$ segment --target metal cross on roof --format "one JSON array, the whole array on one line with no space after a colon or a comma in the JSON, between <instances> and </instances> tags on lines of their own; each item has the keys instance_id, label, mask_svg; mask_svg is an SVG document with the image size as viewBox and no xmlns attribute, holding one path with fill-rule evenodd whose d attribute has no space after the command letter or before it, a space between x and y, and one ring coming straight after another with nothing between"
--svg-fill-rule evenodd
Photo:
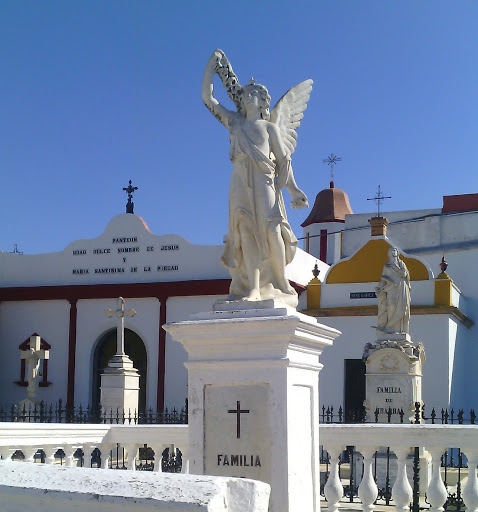
<instances>
[{"instance_id":1,"label":"metal cross on roof","mask_svg":"<svg viewBox=\"0 0 478 512\"><path fill-rule=\"evenodd\" d=\"M342 158L337 156L332 153L331 153L329 157L323 160L323 163L329 164L330 168L331 177L330 180L330 188L334 188L334 165L342 160Z\"/></svg>"},{"instance_id":2,"label":"metal cross on roof","mask_svg":"<svg viewBox=\"0 0 478 512\"><path fill-rule=\"evenodd\" d=\"M378 189L378 191L376 196L372 198L367 198L367 200L372 200L376 201L377 205L377 217L380 217L380 206L386 198L387 199L392 197L390 196L384 196L382 192L381 193L381 188L379 184Z\"/></svg>"},{"instance_id":3,"label":"metal cross on roof","mask_svg":"<svg viewBox=\"0 0 478 512\"><path fill-rule=\"evenodd\" d=\"M138 187L136 187L132 186L132 180L129 180L129 186L122 189L127 193L128 197L128 201L126 205L126 213L130 213L133 214L134 212L134 204L132 201L133 194L137 189L138 191Z\"/></svg>"},{"instance_id":4,"label":"metal cross on roof","mask_svg":"<svg viewBox=\"0 0 478 512\"><path fill-rule=\"evenodd\" d=\"M23 252L18 250L18 247L16 243L15 242L13 251L10 252L13 254L23 254Z\"/></svg>"}]
</instances>

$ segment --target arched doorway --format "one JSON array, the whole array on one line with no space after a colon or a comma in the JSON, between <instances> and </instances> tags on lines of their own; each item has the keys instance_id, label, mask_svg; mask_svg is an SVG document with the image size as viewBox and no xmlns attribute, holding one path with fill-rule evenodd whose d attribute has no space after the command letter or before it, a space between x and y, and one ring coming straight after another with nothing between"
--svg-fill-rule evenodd
<instances>
[{"instance_id":1,"label":"arched doorway","mask_svg":"<svg viewBox=\"0 0 478 512\"><path fill-rule=\"evenodd\" d=\"M97 406L100 401L101 374L108 362L116 352L117 338L116 329L112 329L104 334L97 344L94 354L93 361L93 371L92 402L93 406ZM124 329L125 347L125 353L132 359L134 367L139 371L140 377L139 406L139 411L145 411L146 405L146 386L147 364L147 356L146 349L142 340L135 332L126 328Z\"/></svg>"}]
</instances>

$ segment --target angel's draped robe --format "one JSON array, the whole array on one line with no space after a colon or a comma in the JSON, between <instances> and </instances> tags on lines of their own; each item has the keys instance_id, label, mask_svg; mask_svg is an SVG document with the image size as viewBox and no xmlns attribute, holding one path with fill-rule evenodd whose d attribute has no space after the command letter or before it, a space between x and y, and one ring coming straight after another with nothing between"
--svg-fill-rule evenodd
<instances>
[{"instance_id":1,"label":"angel's draped robe","mask_svg":"<svg viewBox=\"0 0 478 512\"><path fill-rule=\"evenodd\" d=\"M276 187L276 164L264 154L248 137L243 128L243 117L236 114L230 125L230 157L233 164L229 193L229 217L227 243L221 261L230 271L232 279L230 294L235 297L244 297L250 290L244 259L248 257L247 249L242 242L239 229L239 222L245 223L256 241L261 261L260 276L260 286L262 298L278 297L282 293L294 296L295 292L290 286L285 290L280 288L273 275L270 259L274 257L269 248L267 230L269 223L274 222L280 226L281 239L285 248L286 264L291 262L295 253L297 241L287 220L282 194ZM285 161L279 172L288 172L288 161Z\"/></svg>"}]
</instances>

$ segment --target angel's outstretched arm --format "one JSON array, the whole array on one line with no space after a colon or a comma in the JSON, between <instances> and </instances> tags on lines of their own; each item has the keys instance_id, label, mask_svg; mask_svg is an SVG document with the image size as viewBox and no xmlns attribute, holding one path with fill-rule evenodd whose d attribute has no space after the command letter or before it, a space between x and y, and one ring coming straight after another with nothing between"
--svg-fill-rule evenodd
<instances>
[{"instance_id":1,"label":"angel's outstretched arm","mask_svg":"<svg viewBox=\"0 0 478 512\"><path fill-rule=\"evenodd\" d=\"M282 142L279 130L276 125L270 123L268 128L271 144L271 148L277 163L277 187L280 191L283 187L287 189L291 196L291 206L294 208L308 207L308 202L306 197L302 190L299 189L296 183L291 164L290 155L286 148Z\"/></svg>"},{"instance_id":2,"label":"angel's outstretched arm","mask_svg":"<svg viewBox=\"0 0 478 512\"><path fill-rule=\"evenodd\" d=\"M308 207L308 200L304 192L300 189L298 187L295 181L293 170L291 165L289 165L289 171L287 175L288 177L285 187L289 192L291 196L291 208L299 208Z\"/></svg>"},{"instance_id":3,"label":"angel's outstretched arm","mask_svg":"<svg viewBox=\"0 0 478 512\"><path fill-rule=\"evenodd\" d=\"M202 84L202 98L206 106L217 119L225 126L229 129L231 119L235 112L230 111L220 104L213 95L213 79L214 75L220 66L222 59L226 57L223 52L217 49L211 56L206 66Z\"/></svg>"}]
</instances>

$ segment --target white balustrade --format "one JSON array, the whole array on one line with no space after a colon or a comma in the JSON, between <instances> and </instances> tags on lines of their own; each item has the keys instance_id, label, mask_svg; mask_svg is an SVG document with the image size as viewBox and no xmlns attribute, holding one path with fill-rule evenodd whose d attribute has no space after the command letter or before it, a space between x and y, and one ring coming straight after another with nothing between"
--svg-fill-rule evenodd
<instances>
[{"instance_id":1,"label":"white balustrade","mask_svg":"<svg viewBox=\"0 0 478 512\"><path fill-rule=\"evenodd\" d=\"M378 491L373 475L373 455L377 449L390 447L390 451L395 454L397 466L396 477L392 485L392 503L397 511L406 512L413 497L412 487L406 473L406 461L408 456L413 453L413 448L417 446L431 455L431 478L426 489L427 499L431 506L431 511L442 512L447 498L447 491L443 482L441 468L441 457L447 448L460 448L468 460L468 479L461 495L468 511L478 512L478 480L477 476L478 456L478 425L424 425L404 424L400 425L386 424L322 424L320 428L320 442L330 455L330 473L324 488L324 494L330 511L335 512L342 507L348 509L347 503L339 503L343 496L343 487L339 477L338 461L341 453L347 446L355 446L355 450L363 455L364 472L358 490L358 494L364 511L372 511Z\"/></svg>"},{"instance_id":2,"label":"white balustrade","mask_svg":"<svg viewBox=\"0 0 478 512\"><path fill-rule=\"evenodd\" d=\"M396 506L397 512L406 512L413 497L413 491L408 479L406 469L406 459L410 452L410 447L391 447L391 450L397 455L397 476L392 488L392 498Z\"/></svg>"},{"instance_id":3,"label":"white balustrade","mask_svg":"<svg viewBox=\"0 0 478 512\"><path fill-rule=\"evenodd\" d=\"M74 466L79 464L75 459L75 453L80 447L84 452L84 467L92 467L92 454L97 447L101 452L101 468L105 469L109 467L112 449L116 449L117 445L126 450L126 464L128 469L135 470L138 450L141 446L146 445L152 448L155 454L154 463L154 470L160 472L162 455L165 448L170 447L170 453L176 453L180 450L182 457L182 473L189 473L188 448L188 425L89 425L22 423L0 423L0 453L3 459L12 461L12 455L17 450L21 450L24 456L24 462L33 462L36 452L41 448L45 453L45 463L50 464L55 463L55 453L61 448L65 455L64 462L65 466Z\"/></svg>"},{"instance_id":4,"label":"white balustrade","mask_svg":"<svg viewBox=\"0 0 478 512\"><path fill-rule=\"evenodd\" d=\"M427 451L431 457L431 477L428 484L427 497L433 511L442 512L447 496L440 468L442 455L447 448L460 448L468 461L468 481L463 486L462 496L467 510L478 512L478 425L409 425L357 424L329 424L320 426L320 441L330 456L330 474L324 489L330 512L338 512L344 492L340 479L338 462L341 452L348 446L354 446L363 456L364 470L358 493L365 511L373 510L378 491L373 474L373 458L377 449L389 447L396 457L397 471L395 480L391 482L393 504L397 511L405 512L412 498L412 489L406 473L406 460L414 446ZM182 472L188 472L188 425L95 425L0 423L0 452L5 460L10 460L16 449L23 452L25 462L33 462L35 454L40 448L44 451L46 464L55 464L55 454L60 447L65 453L64 464L68 466L78 465L74 455L79 447L84 451L85 466L91 466L91 454L97 447L101 453L101 467L105 469L109 467L111 453L118 445L126 450L127 468L134 469L139 447L145 445L154 450L154 472L161 472L161 460L163 452L168 446L171 454L181 452L182 460Z\"/></svg>"},{"instance_id":5,"label":"white balustrade","mask_svg":"<svg viewBox=\"0 0 478 512\"><path fill-rule=\"evenodd\" d=\"M336 512L339 506L339 502L343 496L343 489L339 475L339 457L344 448L343 446L337 446L331 445L327 447L330 458L330 474L328 479L324 488L324 493L328 503L330 512Z\"/></svg>"},{"instance_id":6,"label":"white balustrade","mask_svg":"<svg viewBox=\"0 0 478 512\"><path fill-rule=\"evenodd\" d=\"M467 509L471 512L478 512L478 483L476 471L477 471L478 459L478 444L476 444L474 448L464 449L465 454L468 458L468 480L462 493L463 499Z\"/></svg>"},{"instance_id":7,"label":"white balustrade","mask_svg":"<svg viewBox=\"0 0 478 512\"><path fill-rule=\"evenodd\" d=\"M427 493L428 500L431 505L431 510L433 511L440 512L444 510L443 506L447 499L447 491L442 479L440 470L441 464L441 458L446 449L442 447L435 447L429 446L428 449L432 457L432 475Z\"/></svg>"},{"instance_id":8,"label":"white balustrade","mask_svg":"<svg viewBox=\"0 0 478 512\"><path fill-rule=\"evenodd\" d=\"M378 488L373 477L372 467L374 454L377 450L377 446L362 446L358 445L357 450L363 454L364 469L362 479L358 489L358 494L362 503L364 511L370 511L374 509L374 503L378 495Z\"/></svg>"}]
</instances>

